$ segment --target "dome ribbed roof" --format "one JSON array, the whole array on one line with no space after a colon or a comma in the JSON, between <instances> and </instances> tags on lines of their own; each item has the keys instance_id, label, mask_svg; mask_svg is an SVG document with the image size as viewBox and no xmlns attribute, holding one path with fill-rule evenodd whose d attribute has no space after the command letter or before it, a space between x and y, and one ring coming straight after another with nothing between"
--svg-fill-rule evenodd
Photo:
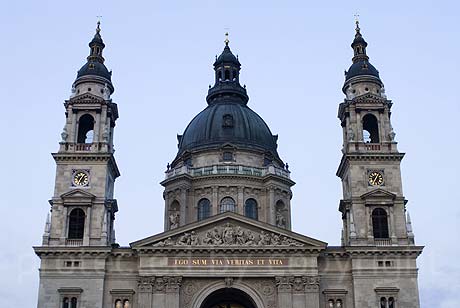
<instances>
[{"instance_id":1,"label":"dome ribbed roof","mask_svg":"<svg viewBox=\"0 0 460 308\"><path fill-rule=\"evenodd\" d=\"M187 127L179 143L179 151L178 156L180 156L183 152L218 147L228 143L240 148L251 149L256 149L270 152L276 157L278 157L276 150L277 146L276 141L277 137L273 136L268 126L259 115L244 104L234 102L228 100L223 102L211 104L196 116Z\"/></svg>"},{"instance_id":2,"label":"dome ribbed roof","mask_svg":"<svg viewBox=\"0 0 460 308\"><path fill-rule=\"evenodd\" d=\"M364 60L363 61L359 61L352 64L346 74L346 81L347 81L353 77L358 76L363 76L368 75L373 76L377 78L379 78L379 74L378 70L368 61Z\"/></svg>"}]
</instances>

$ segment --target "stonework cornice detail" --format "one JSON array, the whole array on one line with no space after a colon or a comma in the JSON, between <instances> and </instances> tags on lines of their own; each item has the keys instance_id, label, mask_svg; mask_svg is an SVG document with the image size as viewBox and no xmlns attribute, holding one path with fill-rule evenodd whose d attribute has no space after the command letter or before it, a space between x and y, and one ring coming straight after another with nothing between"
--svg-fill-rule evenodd
<instances>
[{"instance_id":1,"label":"stonework cornice detail","mask_svg":"<svg viewBox=\"0 0 460 308\"><path fill-rule=\"evenodd\" d=\"M274 278L279 292L290 292L291 290L296 293L303 293L307 291L315 291L319 290L320 279L319 276L279 276Z\"/></svg>"}]
</instances>

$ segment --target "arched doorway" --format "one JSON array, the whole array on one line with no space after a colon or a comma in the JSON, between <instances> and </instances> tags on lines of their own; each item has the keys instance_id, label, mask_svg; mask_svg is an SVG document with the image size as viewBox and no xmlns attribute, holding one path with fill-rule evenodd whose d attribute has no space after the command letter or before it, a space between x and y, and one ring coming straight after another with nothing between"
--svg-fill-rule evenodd
<instances>
[{"instance_id":1,"label":"arched doorway","mask_svg":"<svg viewBox=\"0 0 460 308\"><path fill-rule=\"evenodd\" d=\"M205 299L200 308L257 308L252 299L247 294L240 290L232 288L227 288L223 289L220 289L212 293Z\"/></svg>"}]
</instances>

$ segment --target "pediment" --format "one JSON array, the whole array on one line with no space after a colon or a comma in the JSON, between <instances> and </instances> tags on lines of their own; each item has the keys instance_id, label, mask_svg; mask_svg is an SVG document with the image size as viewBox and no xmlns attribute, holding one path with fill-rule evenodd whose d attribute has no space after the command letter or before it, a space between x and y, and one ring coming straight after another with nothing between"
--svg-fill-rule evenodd
<instances>
[{"instance_id":1,"label":"pediment","mask_svg":"<svg viewBox=\"0 0 460 308\"><path fill-rule=\"evenodd\" d=\"M84 203L86 204L92 202L96 197L96 196L84 190L80 189L74 189L59 196L63 199L65 204L74 203Z\"/></svg>"},{"instance_id":2,"label":"pediment","mask_svg":"<svg viewBox=\"0 0 460 308\"><path fill-rule=\"evenodd\" d=\"M94 103L99 104L105 101L102 97L89 93L84 93L74 97L67 101L75 104L75 103L94 104Z\"/></svg>"},{"instance_id":3,"label":"pediment","mask_svg":"<svg viewBox=\"0 0 460 308\"><path fill-rule=\"evenodd\" d=\"M362 195L361 194L361 199L366 199L364 200L371 199L389 199L393 200L396 198L396 194L390 192L382 189L380 188L373 190Z\"/></svg>"},{"instance_id":4,"label":"pediment","mask_svg":"<svg viewBox=\"0 0 460 308\"><path fill-rule=\"evenodd\" d=\"M258 221L231 212L227 212L209 218L205 220L180 227L130 244L132 248L137 250L164 249L170 248L181 249L212 249L219 248L233 249L290 248L309 248L322 249L326 247L327 243Z\"/></svg>"},{"instance_id":5,"label":"pediment","mask_svg":"<svg viewBox=\"0 0 460 308\"><path fill-rule=\"evenodd\" d=\"M367 94L359 95L352 100L358 103L377 102L385 102L386 100L386 99L382 97L372 93L365 93Z\"/></svg>"}]
</instances>

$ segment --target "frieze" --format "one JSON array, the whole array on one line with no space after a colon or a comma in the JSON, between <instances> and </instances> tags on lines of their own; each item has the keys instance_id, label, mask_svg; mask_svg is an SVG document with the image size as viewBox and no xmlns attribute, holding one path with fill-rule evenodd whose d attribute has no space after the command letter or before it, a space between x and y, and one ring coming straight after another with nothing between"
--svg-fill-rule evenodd
<instances>
[{"instance_id":1,"label":"frieze","mask_svg":"<svg viewBox=\"0 0 460 308\"><path fill-rule=\"evenodd\" d=\"M223 226L217 226L205 232L199 233L195 231L187 232L173 237L169 237L162 241L153 244L154 247L181 246L265 246L286 246L301 247L306 245L298 241L276 233L264 231L257 232L228 223Z\"/></svg>"}]
</instances>

